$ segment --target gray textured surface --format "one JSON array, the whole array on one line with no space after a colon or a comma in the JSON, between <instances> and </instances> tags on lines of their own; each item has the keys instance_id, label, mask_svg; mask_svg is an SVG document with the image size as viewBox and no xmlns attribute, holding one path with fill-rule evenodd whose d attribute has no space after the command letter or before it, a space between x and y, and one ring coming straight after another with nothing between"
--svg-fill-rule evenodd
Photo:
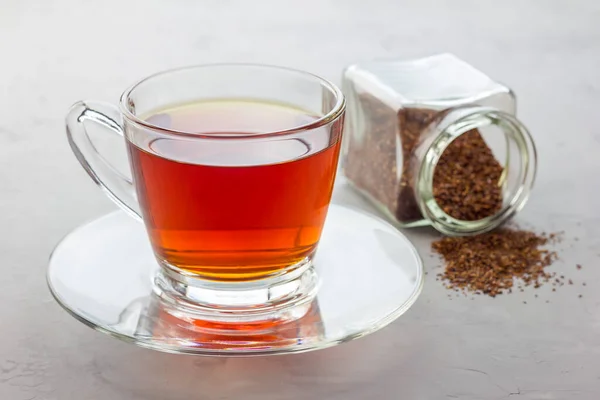
<instances>
[{"instance_id":1,"label":"gray textured surface","mask_svg":"<svg viewBox=\"0 0 600 400\"><path fill-rule=\"evenodd\" d=\"M0 398L8 400L89 400L278 399L597 399L600 393L600 212L598 206L600 159L600 75L600 3L596 1L376 0L246 1L242 0L168 1L3 0L0 6L0 244L2 284L0 295ZM47 258L55 243L73 227L114 208L81 170L66 143L62 118L69 105L82 97L115 101L123 88L138 78L167 67L218 61L246 61L276 63L310 70L337 81L344 65L377 57L412 56L452 51L515 89L520 99L520 115L534 134L540 151L539 178L530 203L517 219L540 230L566 230L560 261L553 268L575 281L551 293L549 286L497 298L447 298L448 292L434 278L436 260L429 257L430 230L406 232L417 245L430 272L421 298L407 314L384 330L361 340L320 352L272 358L244 359L211 359L160 354L130 346L88 329L71 318L53 302L44 281ZM341 188L336 201L351 201Z\"/></svg>"}]
</instances>

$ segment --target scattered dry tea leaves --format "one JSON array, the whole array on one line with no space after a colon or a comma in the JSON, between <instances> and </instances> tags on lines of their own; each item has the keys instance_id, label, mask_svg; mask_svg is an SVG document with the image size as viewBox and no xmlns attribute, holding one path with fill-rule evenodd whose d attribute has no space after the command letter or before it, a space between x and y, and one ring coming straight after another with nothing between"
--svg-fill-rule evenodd
<instances>
[{"instance_id":1,"label":"scattered dry tea leaves","mask_svg":"<svg viewBox=\"0 0 600 400\"><path fill-rule=\"evenodd\" d=\"M472 292L479 292L494 297L511 289L515 283L515 279L521 280L523 286L533 285L537 288L543 282L549 281L553 276L544 269L557 258L557 253L542 248L550 239L546 236L529 231L506 228L501 228L494 231L476 236L464 237L445 237L436 241L432 245L432 249L442 257L445 262L445 271L439 275L445 281L448 288L465 290Z\"/></svg>"}]
</instances>

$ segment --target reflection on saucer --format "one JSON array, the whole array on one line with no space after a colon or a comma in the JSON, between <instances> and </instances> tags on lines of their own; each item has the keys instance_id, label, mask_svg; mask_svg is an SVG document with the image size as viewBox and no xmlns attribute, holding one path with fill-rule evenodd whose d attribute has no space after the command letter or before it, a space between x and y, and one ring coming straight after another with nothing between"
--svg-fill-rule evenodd
<instances>
[{"instance_id":1,"label":"reflection on saucer","mask_svg":"<svg viewBox=\"0 0 600 400\"><path fill-rule=\"evenodd\" d=\"M241 323L225 323L196 319L190 315L175 315L169 312L169 308L155 295L151 295L146 313L139 321L135 336L142 338L151 337L155 340L162 340L166 345L182 346L200 349L213 350L224 350L242 348L246 351L271 351L279 347L285 348L305 342L308 337L310 341L319 341L324 333L324 329L317 300L312 302L307 313L301 318L288 322L278 322L268 321L249 324Z\"/></svg>"}]
</instances>

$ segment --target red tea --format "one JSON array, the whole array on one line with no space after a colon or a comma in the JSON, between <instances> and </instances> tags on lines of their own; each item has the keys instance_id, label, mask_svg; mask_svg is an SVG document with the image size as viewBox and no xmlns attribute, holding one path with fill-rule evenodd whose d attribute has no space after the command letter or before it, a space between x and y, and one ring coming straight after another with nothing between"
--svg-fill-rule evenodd
<instances>
[{"instance_id":1,"label":"red tea","mask_svg":"<svg viewBox=\"0 0 600 400\"><path fill-rule=\"evenodd\" d=\"M327 212L335 177L340 146L341 121L306 132L301 135L276 135L271 138L235 139L235 136L279 131L304 125L316 121L319 117L302 110L285 105L254 101L232 101L199 102L151 113L145 120L161 127L189 133L189 141L160 136L144 145L128 143L130 159L139 200L150 237L157 257L178 268L194 273L203 278L224 281L243 281L263 278L304 260L315 251ZM210 134L211 138L201 139L200 134Z\"/></svg>"}]
</instances>

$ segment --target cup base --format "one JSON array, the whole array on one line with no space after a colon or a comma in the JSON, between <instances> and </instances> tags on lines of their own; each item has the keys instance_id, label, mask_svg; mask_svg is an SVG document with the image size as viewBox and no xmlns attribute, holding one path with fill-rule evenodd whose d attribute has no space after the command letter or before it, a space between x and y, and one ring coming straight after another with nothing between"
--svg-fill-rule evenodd
<instances>
[{"instance_id":1,"label":"cup base","mask_svg":"<svg viewBox=\"0 0 600 400\"><path fill-rule=\"evenodd\" d=\"M163 261L154 279L153 291L165 304L164 310L178 318L188 317L221 323L244 324L271 322L286 322L300 318L307 312L317 292L318 278L312 264L312 257L308 257L287 269L288 273L265 279L248 282L218 282L201 279L185 273L176 267Z\"/></svg>"}]
</instances>

